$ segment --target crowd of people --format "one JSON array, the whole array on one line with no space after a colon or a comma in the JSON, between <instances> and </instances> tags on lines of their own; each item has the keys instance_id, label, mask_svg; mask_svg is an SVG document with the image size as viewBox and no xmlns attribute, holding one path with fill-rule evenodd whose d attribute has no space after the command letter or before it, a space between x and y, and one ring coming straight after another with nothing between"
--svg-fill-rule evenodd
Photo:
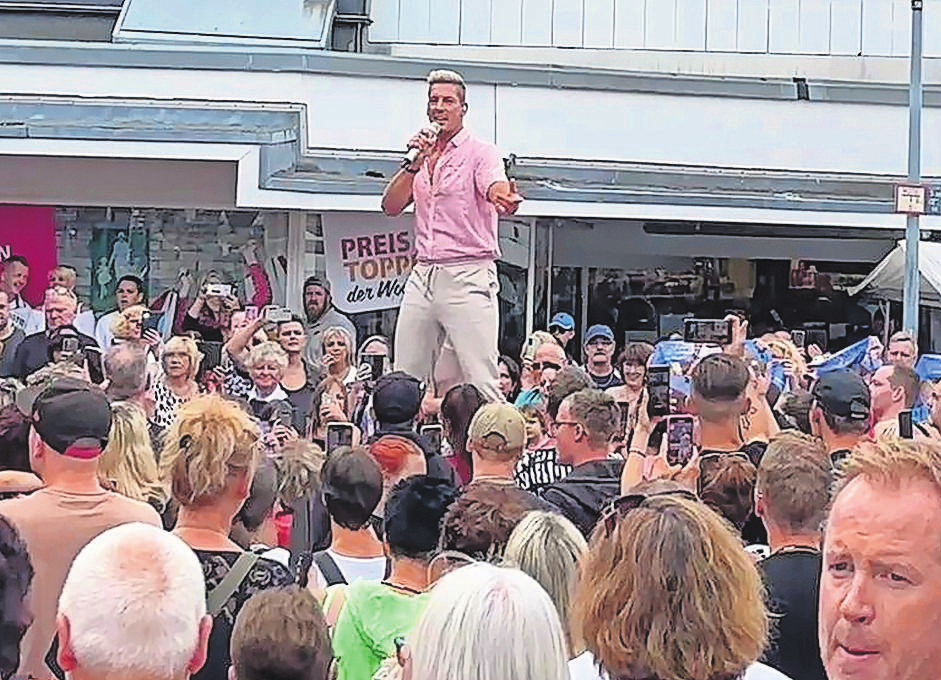
<instances>
[{"instance_id":1,"label":"crowd of people","mask_svg":"<svg viewBox=\"0 0 941 680\"><path fill-rule=\"evenodd\" d=\"M223 336L223 370L203 368L199 341L186 333L156 343L120 334L103 354L103 382L91 378L86 354L55 344L22 386L9 380L1 409L0 587L4 588L0 666L3 678L296 678L527 679L927 678L941 655L930 628L941 594L941 547L930 544L941 504L941 388L918 378L913 338L897 333L874 363L836 368L796 347L786 330L748 340L746 320L729 316L734 342L717 347L667 338L658 344L629 343L618 351L610 329L591 327L583 337L584 368L570 361L565 332L535 332L518 358L500 357L502 399L489 400L472 384L455 385L439 398L416 377L392 369L386 340L372 337L369 348L383 361L365 362L349 330L334 326L321 332L321 357L309 359L309 326L295 316L273 325L256 320ZM52 333L70 326L71 299L53 288L44 311ZM678 461L670 423L688 417L695 423L691 458ZM669 365L668 413L652 410L652 372ZM901 433L898 418L922 401L930 417ZM349 441L332 440L333 426L348 427Z\"/></svg>"},{"instance_id":2,"label":"crowd of people","mask_svg":"<svg viewBox=\"0 0 941 680\"><path fill-rule=\"evenodd\" d=\"M512 213L522 200L486 145L462 131L466 89L457 73L435 71L429 79L428 117L438 131L418 134L382 205L392 215L417 200L419 248L395 342L378 335L360 340L352 323L332 306L330 282L313 276L304 283L301 316L273 306L263 270L247 261L254 294L242 301L224 277L210 271L197 290L179 290L179 316L149 300L142 280L125 276L117 283L116 309L96 319L76 298L74 269L57 268L39 310L22 300L30 264L12 256L0 270L0 678L99 680L777 680L928 680L939 677L941 646L935 636L941 593L941 371L926 379L914 338L902 332L851 356L804 344L786 329L750 338L745 315L731 314L723 342L664 338L655 344L621 342L609 327L594 324L580 337L583 366L572 360L575 320L563 311L525 341L519 357L496 355L495 216ZM471 244L457 231L469 204L451 194L459 189L474 196ZM446 354L464 380L429 380ZM436 168L451 179L439 197Z\"/></svg>"}]
</instances>

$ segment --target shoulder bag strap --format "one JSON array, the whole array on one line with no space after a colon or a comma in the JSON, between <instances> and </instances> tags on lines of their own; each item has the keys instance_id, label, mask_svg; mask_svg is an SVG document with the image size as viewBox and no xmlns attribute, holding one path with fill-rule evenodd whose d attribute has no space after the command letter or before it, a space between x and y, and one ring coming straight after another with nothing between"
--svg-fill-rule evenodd
<instances>
[{"instance_id":1,"label":"shoulder bag strap","mask_svg":"<svg viewBox=\"0 0 941 680\"><path fill-rule=\"evenodd\" d=\"M207 594L207 613L214 618L220 612L227 601L236 591L252 568L258 561L260 556L251 552L243 552L231 567L223 580Z\"/></svg>"},{"instance_id":2,"label":"shoulder bag strap","mask_svg":"<svg viewBox=\"0 0 941 680\"><path fill-rule=\"evenodd\" d=\"M347 581L333 558L325 551L319 551L313 554L313 561L316 565L323 576L328 586L341 584L346 585Z\"/></svg>"}]
</instances>

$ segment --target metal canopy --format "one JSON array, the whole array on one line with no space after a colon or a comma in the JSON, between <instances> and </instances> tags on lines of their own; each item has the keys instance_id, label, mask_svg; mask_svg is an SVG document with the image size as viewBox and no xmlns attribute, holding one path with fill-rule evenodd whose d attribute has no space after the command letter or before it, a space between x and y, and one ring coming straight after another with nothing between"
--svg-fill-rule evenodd
<instances>
[{"instance_id":1,"label":"metal canopy","mask_svg":"<svg viewBox=\"0 0 941 680\"><path fill-rule=\"evenodd\" d=\"M132 42L194 44L220 44L262 47L287 47L315 49L325 49L335 12L335 0L241 0L234 2L226 0L127 0L115 27L113 35L114 42Z\"/></svg>"}]
</instances>

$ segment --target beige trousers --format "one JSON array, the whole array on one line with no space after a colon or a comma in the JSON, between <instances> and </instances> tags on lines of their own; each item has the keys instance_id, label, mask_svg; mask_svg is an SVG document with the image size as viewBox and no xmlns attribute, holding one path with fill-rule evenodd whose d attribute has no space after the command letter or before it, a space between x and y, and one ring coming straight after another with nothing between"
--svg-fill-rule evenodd
<instances>
[{"instance_id":1,"label":"beige trousers","mask_svg":"<svg viewBox=\"0 0 941 680\"><path fill-rule=\"evenodd\" d=\"M498 388L498 337L499 327L498 282L495 262L475 262L466 264L441 265L416 263L407 281L398 317L395 336L395 368L409 373L430 384L434 377L434 369L446 342L451 346L464 381L475 385L489 401L503 400Z\"/></svg>"}]
</instances>

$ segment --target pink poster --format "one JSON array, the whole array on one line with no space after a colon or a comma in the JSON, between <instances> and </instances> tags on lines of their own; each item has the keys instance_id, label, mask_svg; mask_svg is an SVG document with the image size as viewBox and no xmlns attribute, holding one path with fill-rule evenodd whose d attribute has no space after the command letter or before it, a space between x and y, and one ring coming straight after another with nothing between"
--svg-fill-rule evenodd
<instances>
[{"instance_id":1,"label":"pink poster","mask_svg":"<svg viewBox=\"0 0 941 680\"><path fill-rule=\"evenodd\" d=\"M54 207L32 206L0 205L0 260L4 260L13 255L24 256L30 264L30 280L22 294L31 305L39 306L48 280L48 272L57 265L57 250Z\"/></svg>"}]
</instances>

